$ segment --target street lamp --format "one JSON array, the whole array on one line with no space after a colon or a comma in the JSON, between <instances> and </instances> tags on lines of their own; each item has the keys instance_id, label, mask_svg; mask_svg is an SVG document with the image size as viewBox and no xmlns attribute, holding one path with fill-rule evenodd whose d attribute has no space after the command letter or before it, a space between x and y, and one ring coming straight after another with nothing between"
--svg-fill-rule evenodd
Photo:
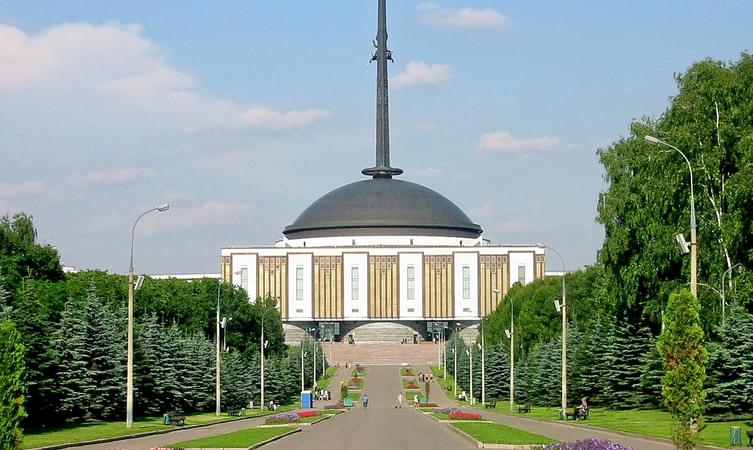
<instances>
[{"instance_id":1,"label":"street lamp","mask_svg":"<svg viewBox=\"0 0 753 450\"><path fill-rule=\"evenodd\" d=\"M509 299L511 306L510 328L505 330L505 334L510 341L510 379L509 386L510 391L509 395L510 401L510 410L512 411L514 408L514 304L513 299L511 296ZM501 292L497 289L493 289L494 294L498 294Z\"/></svg>"},{"instance_id":2,"label":"street lamp","mask_svg":"<svg viewBox=\"0 0 753 450\"><path fill-rule=\"evenodd\" d=\"M127 428L133 428L133 326L134 290L133 274L134 276L133 260L135 228L141 218L147 214L154 211L163 212L169 209L169 204L164 204L148 210L140 214L134 223L132 228L130 258L128 286L128 312L127 335L127 400L126 423Z\"/></svg>"},{"instance_id":3,"label":"street lamp","mask_svg":"<svg viewBox=\"0 0 753 450\"><path fill-rule=\"evenodd\" d=\"M485 399L485 351L484 340L483 321L483 317L480 322L481 336L481 346L480 344L481 352L481 372L482 390L482 394L481 398L483 406L486 406Z\"/></svg>"},{"instance_id":4,"label":"street lamp","mask_svg":"<svg viewBox=\"0 0 753 450\"><path fill-rule=\"evenodd\" d=\"M557 311L562 313L562 351L561 359L562 357L561 377L562 381L561 392L561 417L564 418L567 407L567 303L566 299L565 270L565 265L564 260L559 252L553 248L539 243L538 246L546 248L554 252L560 259L562 266L562 302L561 304L555 301L555 307Z\"/></svg>"},{"instance_id":5,"label":"street lamp","mask_svg":"<svg viewBox=\"0 0 753 450\"><path fill-rule=\"evenodd\" d=\"M725 308L726 304L725 295L725 279L728 273L731 279L733 269L741 265L741 263L737 263L725 271L722 277L721 290L721 295L722 317L722 324L724 324L725 318Z\"/></svg>"},{"instance_id":6,"label":"street lamp","mask_svg":"<svg viewBox=\"0 0 753 450\"><path fill-rule=\"evenodd\" d=\"M689 160L685 154L676 147L658 138L648 135L644 136L645 141L653 145L662 145L676 150L684 159L688 167L690 178L690 221L691 241L690 245L691 255L691 285L690 283L691 294L697 298L697 259L698 247L696 229L696 213L694 203L694 188L692 167Z\"/></svg>"},{"instance_id":7,"label":"street lamp","mask_svg":"<svg viewBox=\"0 0 753 450\"><path fill-rule=\"evenodd\" d=\"M307 354L308 353L304 351L303 344L301 346L301 391L302 393L305 389L305 385L304 374L305 371L304 358Z\"/></svg>"},{"instance_id":8,"label":"street lamp","mask_svg":"<svg viewBox=\"0 0 753 450\"><path fill-rule=\"evenodd\" d=\"M472 360L473 362L472 353L472 347L470 347L464 351L469 358L469 375L470 399L470 403L472 406L473 392L473 388L472 369L473 365Z\"/></svg>"},{"instance_id":9,"label":"street lamp","mask_svg":"<svg viewBox=\"0 0 753 450\"><path fill-rule=\"evenodd\" d=\"M216 416L220 416L221 406L221 367L220 344L220 328L221 324L220 315L220 299L221 279L218 279L216 310L216 374L215 372L216 380L216 386L215 384L216 392Z\"/></svg>"}]
</instances>

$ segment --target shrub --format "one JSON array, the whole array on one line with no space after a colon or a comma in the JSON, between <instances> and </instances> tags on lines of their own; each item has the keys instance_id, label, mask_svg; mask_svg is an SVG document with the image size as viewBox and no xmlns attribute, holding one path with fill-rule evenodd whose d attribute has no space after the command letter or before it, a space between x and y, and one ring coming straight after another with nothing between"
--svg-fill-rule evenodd
<instances>
[{"instance_id":1,"label":"shrub","mask_svg":"<svg viewBox=\"0 0 753 450\"><path fill-rule=\"evenodd\" d=\"M26 416L24 405L25 381L25 363L24 358L25 352L21 336L16 329L13 322L6 320L0 322L0 448L7 448L12 449L19 448L23 437L22 430L20 426L21 422Z\"/></svg>"},{"instance_id":2,"label":"shrub","mask_svg":"<svg viewBox=\"0 0 753 450\"><path fill-rule=\"evenodd\" d=\"M632 447L626 447L610 441L593 438L574 442L552 444L540 447L541 450L632 450Z\"/></svg>"}]
</instances>

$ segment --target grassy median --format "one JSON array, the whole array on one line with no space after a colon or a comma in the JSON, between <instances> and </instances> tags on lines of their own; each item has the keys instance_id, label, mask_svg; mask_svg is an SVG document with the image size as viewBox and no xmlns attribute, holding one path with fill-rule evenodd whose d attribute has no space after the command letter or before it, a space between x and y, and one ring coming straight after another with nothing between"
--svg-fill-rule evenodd
<instances>
[{"instance_id":1,"label":"grassy median","mask_svg":"<svg viewBox=\"0 0 753 450\"><path fill-rule=\"evenodd\" d=\"M262 441L294 431L297 427L275 427L273 428L252 428L235 432L204 438L178 442L169 446L172 448L247 448Z\"/></svg>"},{"instance_id":2,"label":"grassy median","mask_svg":"<svg viewBox=\"0 0 753 450\"><path fill-rule=\"evenodd\" d=\"M533 445L542 445L557 442L549 438L503 425L494 423L469 421L467 422L453 422L450 425L468 434L478 441L487 444Z\"/></svg>"}]
</instances>

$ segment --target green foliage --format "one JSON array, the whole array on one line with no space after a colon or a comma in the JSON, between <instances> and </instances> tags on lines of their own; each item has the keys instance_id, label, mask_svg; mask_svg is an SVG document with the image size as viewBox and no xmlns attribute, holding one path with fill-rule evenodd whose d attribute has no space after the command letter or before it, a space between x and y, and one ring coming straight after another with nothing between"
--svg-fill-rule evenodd
<instances>
[{"instance_id":1,"label":"green foliage","mask_svg":"<svg viewBox=\"0 0 753 450\"><path fill-rule=\"evenodd\" d=\"M13 449L20 448L23 437L21 422L27 414L24 407L25 381L25 372L24 349L21 337L12 321L3 319L0 323L0 448L7 449Z\"/></svg>"},{"instance_id":2,"label":"green foliage","mask_svg":"<svg viewBox=\"0 0 753 450\"><path fill-rule=\"evenodd\" d=\"M657 345L665 363L666 372L662 381L662 394L665 405L676 421L676 426L673 439L678 448L685 449L695 448L699 440L697 431L703 424L702 412L705 394L703 388L706 377L705 366L707 355L703 342L703 331L700 325L700 305L696 298L684 289L681 293L670 295L666 313L667 324L660 337Z\"/></svg>"},{"instance_id":3,"label":"green foliage","mask_svg":"<svg viewBox=\"0 0 753 450\"><path fill-rule=\"evenodd\" d=\"M711 414L723 414L727 413L738 414L750 413L753 409L753 364L750 359L753 354L753 316L741 308L737 307L730 310L725 322L719 329L720 342L711 346L707 371L708 375L707 392L707 412Z\"/></svg>"},{"instance_id":4,"label":"green foliage","mask_svg":"<svg viewBox=\"0 0 753 450\"><path fill-rule=\"evenodd\" d=\"M676 78L679 91L660 120L643 119L632 124L629 136L598 152L609 187L599 200L599 221L605 226L605 240L599 255L606 270L608 290L616 307L629 313L630 319L647 318L659 324L663 298L688 279L689 259L677 250L673 237L678 233L689 234L689 179L687 165L681 155L667 147L653 147L642 139L647 134L658 136L686 153L694 172L699 250L699 278L718 286L723 272L740 262L748 273L753 266L753 106L749 94L753 88L753 57L745 52L736 63L707 60L698 62ZM707 298L701 300L705 317L718 316L719 302ZM752 285L746 283L745 290L750 294Z\"/></svg>"},{"instance_id":5,"label":"green foliage","mask_svg":"<svg viewBox=\"0 0 753 450\"><path fill-rule=\"evenodd\" d=\"M241 408L246 406L253 397L252 387L253 383L247 362L243 358L239 352L231 352L223 357L222 380L222 403L225 410L233 408Z\"/></svg>"},{"instance_id":6,"label":"green foliage","mask_svg":"<svg viewBox=\"0 0 753 450\"><path fill-rule=\"evenodd\" d=\"M20 212L12 217L6 216L0 218L0 275L4 278L9 290L13 292L20 286L24 278L55 281L61 280L64 276L57 251L49 245L41 246L36 243L37 233L32 222L32 217Z\"/></svg>"}]
</instances>

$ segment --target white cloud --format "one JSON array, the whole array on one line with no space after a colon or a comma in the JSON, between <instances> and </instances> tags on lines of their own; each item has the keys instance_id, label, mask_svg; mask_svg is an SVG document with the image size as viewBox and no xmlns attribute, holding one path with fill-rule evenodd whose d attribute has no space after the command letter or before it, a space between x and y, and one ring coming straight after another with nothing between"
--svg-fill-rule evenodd
<instances>
[{"instance_id":1,"label":"white cloud","mask_svg":"<svg viewBox=\"0 0 753 450\"><path fill-rule=\"evenodd\" d=\"M418 84L428 84L435 83L447 80L454 76L452 69L449 65L439 64L428 64L418 61L410 61L407 66L404 72L399 73L393 76L390 82L392 86L396 89Z\"/></svg>"},{"instance_id":2,"label":"white cloud","mask_svg":"<svg viewBox=\"0 0 753 450\"><path fill-rule=\"evenodd\" d=\"M150 178L156 176L157 172L153 169L149 168L140 168L132 167L130 168L124 168L100 170L84 174L75 174L70 177L70 183L77 185L110 185L123 184L139 178Z\"/></svg>"},{"instance_id":3,"label":"white cloud","mask_svg":"<svg viewBox=\"0 0 753 450\"><path fill-rule=\"evenodd\" d=\"M415 171L415 175L420 178L438 178L444 175L444 172L440 169L432 167L427 168L419 169Z\"/></svg>"},{"instance_id":4,"label":"white cloud","mask_svg":"<svg viewBox=\"0 0 753 450\"><path fill-rule=\"evenodd\" d=\"M110 109L119 109L123 104L160 113L181 130L193 131L200 128L259 128L275 130L301 128L329 117L329 113L320 109L293 110L286 112L279 112L260 106L249 108L229 100L213 98L202 94L193 75L171 65L160 48L142 35L143 31L140 26L111 23L99 26L86 23L68 23L50 28L36 35L28 35L18 28L0 24L0 90L18 93L42 91L49 87L51 91L70 94L79 99L94 95L118 101Z\"/></svg>"},{"instance_id":5,"label":"white cloud","mask_svg":"<svg viewBox=\"0 0 753 450\"><path fill-rule=\"evenodd\" d=\"M295 110L283 113L262 107L253 107L246 110L240 117L240 123L244 126L273 130L278 130L305 127L328 118L332 115L327 111L320 109L309 109L301 111Z\"/></svg>"},{"instance_id":6,"label":"white cloud","mask_svg":"<svg viewBox=\"0 0 753 450\"><path fill-rule=\"evenodd\" d=\"M458 28L499 28L507 26L510 22L508 18L495 10L490 8L483 9L465 8L455 9L445 8L435 3L420 3L417 9L422 12L421 23L432 26Z\"/></svg>"},{"instance_id":7,"label":"white cloud","mask_svg":"<svg viewBox=\"0 0 753 450\"><path fill-rule=\"evenodd\" d=\"M498 152L505 153L522 152L550 150L560 145L560 141L558 138L546 136L538 137L516 137L507 131L496 131L487 133L482 136L478 145L478 149L485 153L493 153Z\"/></svg>"},{"instance_id":8,"label":"white cloud","mask_svg":"<svg viewBox=\"0 0 753 450\"><path fill-rule=\"evenodd\" d=\"M179 205L172 205L169 211L161 215L158 220L150 220L144 223L143 232L149 235L157 234L163 232L184 229L190 229L234 222L252 212L254 208L246 204L235 202L213 201L190 207L183 207Z\"/></svg>"},{"instance_id":9,"label":"white cloud","mask_svg":"<svg viewBox=\"0 0 753 450\"><path fill-rule=\"evenodd\" d=\"M17 184L0 183L0 197L13 197L23 195L32 195L41 193L44 189L44 183L37 181L30 181Z\"/></svg>"}]
</instances>

